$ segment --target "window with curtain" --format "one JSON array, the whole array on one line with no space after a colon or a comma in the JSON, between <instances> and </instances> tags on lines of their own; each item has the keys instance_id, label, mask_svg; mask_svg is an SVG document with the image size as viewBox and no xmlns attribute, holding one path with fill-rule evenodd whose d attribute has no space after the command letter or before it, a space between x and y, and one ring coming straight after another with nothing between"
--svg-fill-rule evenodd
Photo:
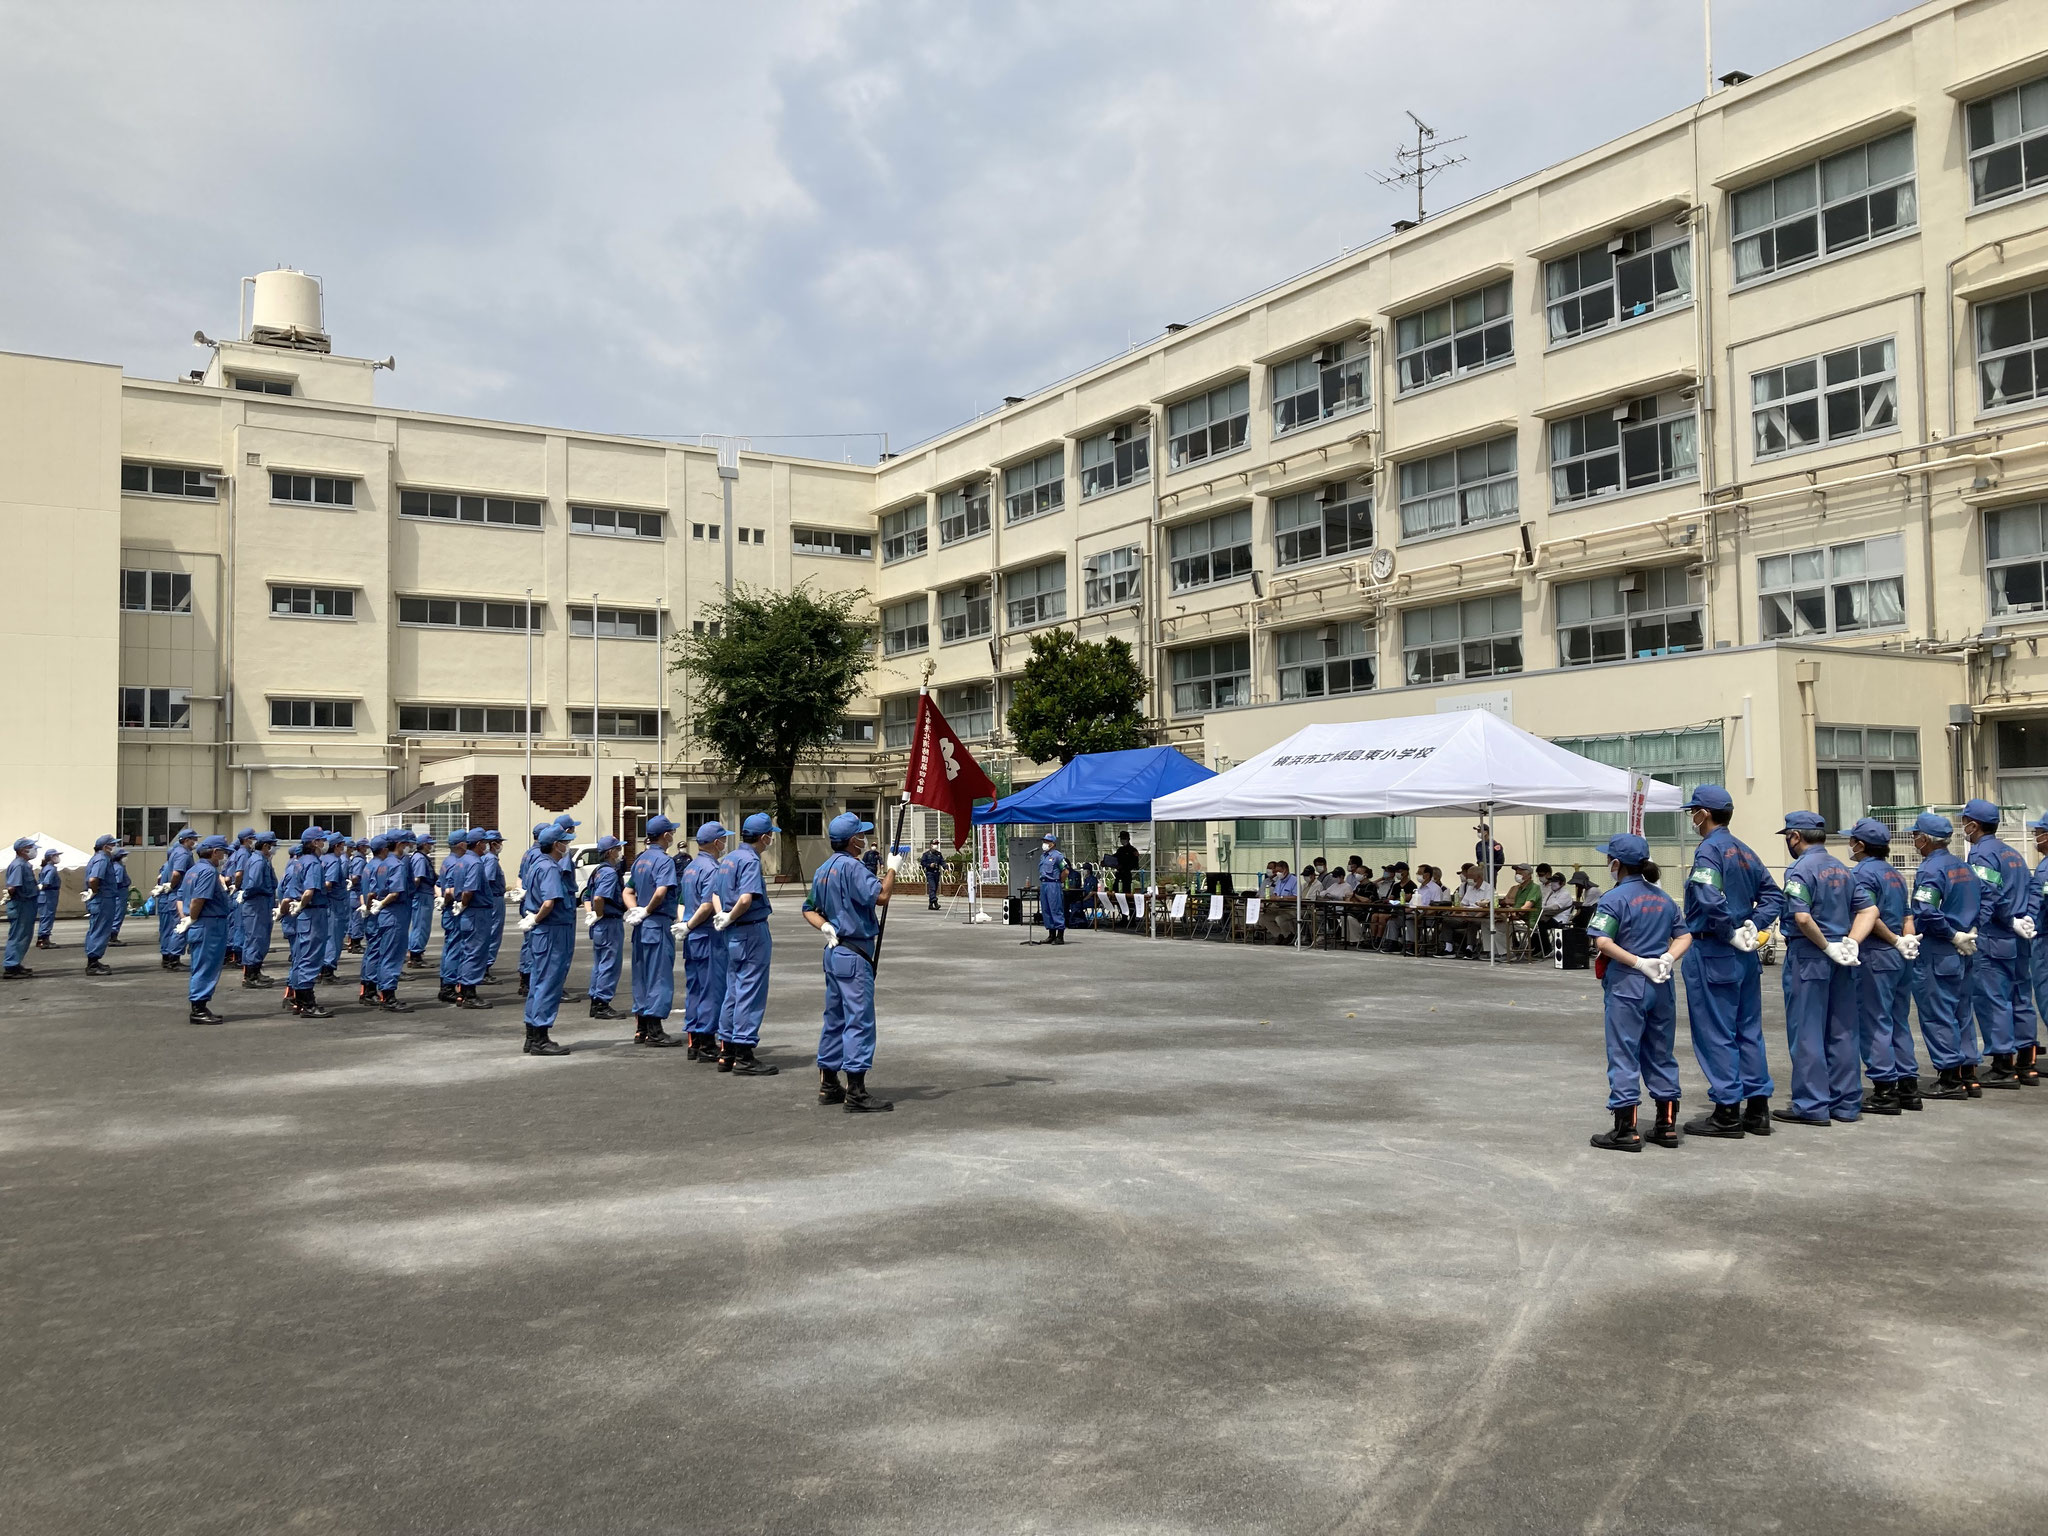
<instances>
[{"instance_id":1,"label":"window with curtain","mask_svg":"<svg viewBox=\"0 0 2048 1536\"><path fill-rule=\"evenodd\" d=\"M1427 537L1517 516L1519 508L1516 472L1516 437L1509 435L1400 465L1400 525L1403 539Z\"/></svg>"},{"instance_id":2,"label":"window with curtain","mask_svg":"<svg viewBox=\"0 0 2048 1536\"><path fill-rule=\"evenodd\" d=\"M928 598L923 594L883 608L882 625L885 655L895 655L928 649L929 643L928 615Z\"/></svg>"},{"instance_id":3,"label":"window with curtain","mask_svg":"<svg viewBox=\"0 0 2048 1536\"><path fill-rule=\"evenodd\" d=\"M1559 583L1554 590L1560 666L1572 667L1703 650L1702 582L1680 565Z\"/></svg>"},{"instance_id":4,"label":"window with curtain","mask_svg":"<svg viewBox=\"0 0 2048 1536\"><path fill-rule=\"evenodd\" d=\"M1921 792L1918 729L1873 727L1818 726L1813 731L1820 809L1830 831L1846 828L1874 809L1921 805Z\"/></svg>"},{"instance_id":5,"label":"window with curtain","mask_svg":"<svg viewBox=\"0 0 2048 1536\"><path fill-rule=\"evenodd\" d=\"M1594 333L1667 309L1690 298L1690 235L1672 219L1633 231L1545 264L1546 308L1550 341L1555 342Z\"/></svg>"},{"instance_id":6,"label":"window with curtain","mask_svg":"<svg viewBox=\"0 0 2048 1536\"><path fill-rule=\"evenodd\" d=\"M1983 204L2048 184L2048 75L1969 104L1965 113L1973 203Z\"/></svg>"},{"instance_id":7,"label":"window with curtain","mask_svg":"<svg viewBox=\"0 0 2048 1536\"><path fill-rule=\"evenodd\" d=\"M1333 342L1273 367L1273 431L1276 436L1369 408L1371 401L1371 346L1364 340Z\"/></svg>"},{"instance_id":8,"label":"window with curtain","mask_svg":"<svg viewBox=\"0 0 2048 1536\"><path fill-rule=\"evenodd\" d=\"M1311 491L1276 498L1272 503L1276 568L1285 568L1367 550L1374 545L1373 498L1367 481L1355 480L1330 483Z\"/></svg>"},{"instance_id":9,"label":"window with curtain","mask_svg":"<svg viewBox=\"0 0 2048 1536\"><path fill-rule=\"evenodd\" d=\"M1737 284L1753 280L1914 227L1917 221L1913 128L1908 128L1810 163L1733 194L1731 201Z\"/></svg>"},{"instance_id":10,"label":"window with curtain","mask_svg":"<svg viewBox=\"0 0 2048 1536\"><path fill-rule=\"evenodd\" d=\"M1081 441L1078 456L1081 474L1081 497L1085 500L1149 480L1150 416L1116 427Z\"/></svg>"},{"instance_id":11,"label":"window with curtain","mask_svg":"<svg viewBox=\"0 0 2048 1536\"><path fill-rule=\"evenodd\" d=\"M925 503L921 501L885 514L881 520L880 528L883 544L882 564L889 564L923 555L928 548L927 511Z\"/></svg>"},{"instance_id":12,"label":"window with curtain","mask_svg":"<svg viewBox=\"0 0 2048 1536\"><path fill-rule=\"evenodd\" d=\"M990 525L989 509L990 495L988 483L984 480L943 492L939 499L939 536L942 547L987 533Z\"/></svg>"},{"instance_id":13,"label":"window with curtain","mask_svg":"<svg viewBox=\"0 0 2048 1536\"><path fill-rule=\"evenodd\" d=\"M1179 470L1246 447L1249 410L1249 379L1239 379L1168 407L1169 469Z\"/></svg>"},{"instance_id":14,"label":"window with curtain","mask_svg":"<svg viewBox=\"0 0 2048 1536\"><path fill-rule=\"evenodd\" d=\"M1758 565L1762 636L1767 639L1846 634L1901 627L1905 620L1903 604L1903 536L1891 536L1760 558Z\"/></svg>"},{"instance_id":15,"label":"window with curtain","mask_svg":"<svg viewBox=\"0 0 2048 1536\"><path fill-rule=\"evenodd\" d=\"M1428 385L1513 359L1512 306L1512 279L1502 279L1396 321L1397 393L1407 393Z\"/></svg>"},{"instance_id":16,"label":"window with curtain","mask_svg":"<svg viewBox=\"0 0 2048 1536\"><path fill-rule=\"evenodd\" d=\"M1248 575L1253 569L1251 538L1251 508L1245 507L1170 529L1169 538L1171 589L1177 592L1229 581Z\"/></svg>"},{"instance_id":17,"label":"window with curtain","mask_svg":"<svg viewBox=\"0 0 2048 1536\"><path fill-rule=\"evenodd\" d=\"M1174 651L1171 656L1174 712L1192 713L1243 706L1251 701L1249 645L1248 636Z\"/></svg>"},{"instance_id":18,"label":"window with curtain","mask_svg":"<svg viewBox=\"0 0 2048 1536\"><path fill-rule=\"evenodd\" d=\"M1761 371L1752 375L1754 456L1760 459L1808 448L1898 430L1895 344L1889 337Z\"/></svg>"},{"instance_id":19,"label":"window with curtain","mask_svg":"<svg viewBox=\"0 0 2048 1536\"><path fill-rule=\"evenodd\" d=\"M1553 501L1560 505L1697 478L1697 420L1692 405L1675 392L1638 399L1549 423Z\"/></svg>"},{"instance_id":20,"label":"window with curtain","mask_svg":"<svg viewBox=\"0 0 2048 1536\"><path fill-rule=\"evenodd\" d=\"M1654 779L1688 792L1702 784L1721 782L1723 775L1723 745L1719 725L1670 731L1555 739L1556 745L1608 766L1645 772ZM1628 829L1626 812L1573 812L1545 816L1545 841L1551 844L1596 845ZM1651 842L1693 841L1683 812L1652 812L1645 815L1644 834ZM1678 883L1667 873L1662 888L1678 896Z\"/></svg>"},{"instance_id":21,"label":"window with curtain","mask_svg":"<svg viewBox=\"0 0 2048 1536\"><path fill-rule=\"evenodd\" d=\"M1504 593L1405 611L1402 615L1404 673L1407 683L1415 685L1518 673L1522 671L1521 608L1519 593Z\"/></svg>"},{"instance_id":22,"label":"window with curtain","mask_svg":"<svg viewBox=\"0 0 2048 1536\"><path fill-rule=\"evenodd\" d=\"M2048 398L2048 286L2015 296L1977 305L1974 310L1981 408L1988 411Z\"/></svg>"},{"instance_id":23,"label":"window with curtain","mask_svg":"<svg viewBox=\"0 0 2048 1536\"><path fill-rule=\"evenodd\" d=\"M1343 695L1371 690L1376 685L1377 631L1361 621L1279 632L1274 636L1280 701L1285 701Z\"/></svg>"},{"instance_id":24,"label":"window with curtain","mask_svg":"<svg viewBox=\"0 0 2048 1536\"><path fill-rule=\"evenodd\" d=\"M1013 523L1062 507L1064 499L1064 448L1056 448L1023 464L1004 470L1006 522Z\"/></svg>"}]
</instances>

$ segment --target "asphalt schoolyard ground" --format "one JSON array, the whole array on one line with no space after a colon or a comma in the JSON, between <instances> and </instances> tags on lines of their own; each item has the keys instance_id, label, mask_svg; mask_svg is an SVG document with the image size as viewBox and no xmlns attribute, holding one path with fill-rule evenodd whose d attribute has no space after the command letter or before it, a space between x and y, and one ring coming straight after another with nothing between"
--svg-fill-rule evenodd
<instances>
[{"instance_id":1,"label":"asphalt schoolyard ground","mask_svg":"<svg viewBox=\"0 0 2048 1536\"><path fill-rule=\"evenodd\" d=\"M37 980L0 987L0 1529L12 1532L1281 1532L2038 1533L2048 1528L2043 1311L2048 1308L2048 1090L1996 1094L1895 1119L1623 1157L1586 1145L1606 1121L1597 990L1587 973L1077 935L1065 948L1019 948L1016 932L899 909L884 962L877 1087L897 1111L858 1117L814 1104L819 949L784 901L764 1051L782 1076L736 1081L565 1008L566 1060L522 1058L511 986L489 1014L425 1006L402 1018L342 1006L328 1022L292 1021L270 995L223 989L224 1028L187 1027L182 979L159 972L147 924L131 924L112 979L88 982L72 922ZM1774 971L1765 972L1773 1067L1785 1068ZM1704 1086L1682 1047L1688 1101Z\"/></svg>"}]
</instances>

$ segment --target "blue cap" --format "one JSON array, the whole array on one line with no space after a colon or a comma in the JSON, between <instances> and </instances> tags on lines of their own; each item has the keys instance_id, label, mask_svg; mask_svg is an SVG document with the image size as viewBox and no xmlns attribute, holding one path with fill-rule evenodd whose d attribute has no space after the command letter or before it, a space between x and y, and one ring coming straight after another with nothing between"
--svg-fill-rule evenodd
<instances>
[{"instance_id":1,"label":"blue cap","mask_svg":"<svg viewBox=\"0 0 2048 1536\"><path fill-rule=\"evenodd\" d=\"M2029 830L2038 831L2048 830L2048 814L2044 814L2041 818L2027 825Z\"/></svg>"},{"instance_id":2,"label":"blue cap","mask_svg":"<svg viewBox=\"0 0 2048 1536\"><path fill-rule=\"evenodd\" d=\"M537 842L545 833L557 829L558 824L551 821L536 824L533 829L533 837Z\"/></svg>"},{"instance_id":3,"label":"blue cap","mask_svg":"<svg viewBox=\"0 0 2048 1536\"><path fill-rule=\"evenodd\" d=\"M1711 811L1733 811L1733 802L1728 790L1717 784L1704 784L1697 787L1682 809L1688 811L1696 809Z\"/></svg>"},{"instance_id":4,"label":"blue cap","mask_svg":"<svg viewBox=\"0 0 2048 1536\"><path fill-rule=\"evenodd\" d=\"M593 850L601 854L623 846L621 842L617 837L608 834L598 837Z\"/></svg>"},{"instance_id":5,"label":"blue cap","mask_svg":"<svg viewBox=\"0 0 2048 1536\"><path fill-rule=\"evenodd\" d=\"M61 850L57 848L54 847L46 849L42 855L44 862L57 859L61 857Z\"/></svg>"},{"instance_id":6,"label":"blue cap","mask_svg":"<svg viewBox=\"0 0 2048 1536\"><path fill-rule=\"evenodd\" d=\"M286 852L292 857L297 857L304 851L302 843L298 841L293 841L288 844Z\"/></svg>"},{"instance_id":7,"label":"blue cap","mask_svg":"<svg viewBox=\"0 0 2048 1536\"><path fill-rule=\"evenodd\" d=\"M503 835L498 829L485 829L482 834L483 840L494 842L503 842Z\"/></svg>"},{"instance_id":8,"label":"blue cap","mask_svg":"<svg viewBox=\"0 0 2048 1536\"><path fill-rule=\"evenodd\" d=\"M2000 808L1988 801L1974 797L1963 806L1961 814L1963 819L1975 821L1988 829L1996 828L2001 816Z\"/></svg>"},{"instance_id":9,"label":"blue cap","mask_svg":"<svg viewBox=\"0 0 2048 1536\"><path fill-rule=\"evenodd\" d=\"M843 812L831 820L828 829L828 835L831 840L837 842L846 840L855 835L875 830L872 823L862 819L852 812Z\"/></svg>"},{"instance_id":10,"label":"blue cap","mask_svg":"<svg viewBox=\"0 0 2048 1536\"><path fill-rule=\"evenodd\" d=\"M1644 838L1637 834L1623 833L1610 838L1599 850L1603 856L1614 860L1626 866L1638 865L1647 861L1649 856L1648 844Z\"/></svg>"},{"instance_id":11,"label":"blue cap","mask_svg":"<svg viewBox=\"0 0 2048 1536\"><path fill-rule=\"evenodd\" d=\"M778 832L782 830L774 824L770 815L764 812L757 812L747 817L742 824L741 834L743 838L751 839L772 832Z\"/></svg>"},{"instance_id":12,"label":"blue cap","mask_svg":"<svg viewBox=\"0 0 2048 1536\"><path fill-rule=\"evenodd\" d=\"M1837 834L1861 841L1868 847L1888 847L1891 839L1890 829L1882 822L1874 818L1864 817L1856 821L1853 826Z\"/></svg>"},{"instance_id":13,"label":"blue cap","mask_svg":"<svg viewBox=\"0 0 2048 1536\"><path fill-rule=\"evenodd\" d=\"M723 839L729 835L727 831L716 819L701 823L696 832L696 841L701 844Z\"/></svg>"},{"instance_id":14,"label":"blue cap","mask_svg":"<svg viewBox=\"0 0 2048 1536\"><path fill-rule=\"evenodd\" d=\"M93 847L95 851L112 846L118 841L112 834L104 834L95 840Z\"/></svg>"},{"instance_id":15,"label":"blue cap","mask_svg":"<svg viewBox=\"0 0 2048 1536\"><path fill-rule=\"evenodd\" d=\"M198 834L195 827L187 826L183 827L175 834L173 841L181 841L187 838L196 838Z\"/></svg>"},{"instance_id":16,"label":"blue cap","mask_svg":"<svg viewBox=\"0 0 2048 1536\"><path fill-rule=\"evenodd\" d=\"M324 840L328 834L316 825L310 825L301 834L302 845L318 840Z\"/></svg>"},{"instance_id":17,"label":"blue cap","mask_svg":"<svg viewBox=\"0 0 2048 1536\"><path fill-rule=\"evenodd\" d=\"M1916 819L1911 830L1917 834L1926 835L1939 841L1946 841L1953 835L1953 827L1951 821L1946 817L1931 811L1920 813Z\"/></svg>"},{"instance_id":18,"label":"blue cap","mask_svg":"<svg viewBox=\"0 0 2048 1536\"><path fill-rule=\"evenodd\" d=\"M435 835L429 832L421 834L417 840L418 846L423 848L433 846L436 841Z\"/></svg>"},{"instance_id":19,"label":"blue cap","mask_svg":"<svg viewBox=\"0 0 2048 1536\"><path fill-rule=\"evenodd\" d=\"M1781 834L1785 832L1797 832L1803 834L1825 834L1825 820L1818 812L1800 810L1788 812L1784 815L1783 824L1779 830Z\"/></svg>"},{"instance_id":20,"label":"blue cap","mask_svg":"<svg viewBox=\"0 0 2048 1536\"><path fill-rule=\"evenodd\" d=\"M266 831L256 833L255 840L258 846L275 845L278 840L277 836L274 832Z\"/></svg>"},{"instance_id":21,"label":"blue cap","mask_svg":"<svg viewBox=\"0 0 2048 1536\"><path fill-rule=\"evenodd\" d=\"M677 824L671 819L663 815L656 815L648 820L644 829L644 836L650 840L677 830Z\"/></svg>"},{"instance_id":22,"label":"blue cap","mask_svg":"<svg viewBox=\"0 0 2048 1536\"><path fill-rule=\"evenodd\" d=\"M236 841L253 838L256 830L252 827L244 827L236 836Z\"/></svg>"},{"instance_id":23,"label":"blue cap","mask_svg":"<svg viewBox=\"0 0 2048 1536\"><path fill-rule=\"evenodd\" d=\"M387 851L389 845L386 835L381 833L371 835L368 842L369 850L375 853L383 853Z\"/></svg>"},{"instance_id":24,"label":"blue cap","mask_svg":"<svg viewBox=\"0 0 2048 1536\"><path fill-rule=\"evenodd\" d=\"M448 842L451 847L469 842L471 834L469 829L452 829L448 835Z\"/></svg>"},{"instance_id":25,"label":"blue cap","mask_svg":"<svg viewBox=\"0 0 2048 1536\"><path fill-rule=\"evenodd\" d=\"M412 842L417 840L416 835L410 827L402 825L391 830L387 835L387 842L394 846L401 842Z\"/></svg>"},{"instance_id":26,"label":"blue cap","mask_svg":"<svg viewBox=\"0 0 2048 1536\"><path fill-rule=\"evenodd\" d=\"M109 851L112 857L119 858L125 858L129 851L128 846L117 841Z\"/></svg>"},{"instance_id":27,"label":"blue cap","mask_svg":"<svg viewBox=\"0 0 2048 1536\"><path fill-rule=\"evenodd\" d=\"M15 852L33 851L35 847L35 838L27 836L14 839L12 847Z\"/></svg>"},{"instance_id":28,"label":"blue cap","mask_svg":"<svg viewBox=\"0 0 2048 1536\"><path fill-rule=\"evenodd\" d=\"M581 825L581 822L565 812L558 815L555 819L554 825L564 829L572 829Z\"/></svg>"},{"instance_id":29,"label":"blue cap","mask_svg":"<svg viewBox=\"0 0 2048 1536\"><path fill-rule=\"evenodd\" d=\"M197 845L197 851L201 853L224 852L228 851L230 847L229 841L224 837L217 834L213 834L201 839Z\"/></svg>"},{"instance_id":30,"label":"blue cap","mask_svg":"<svg viewBox=\"0 0 2048 1536\"><path fill-rule=\"evenodd\" d=\"M1060 840L1058 833L1047 833L1042 837L1042 841L1054 844L1058 844Z\"/></svg>"},{"instance_id":31,"label":"blue cap","mask_svg":"<svg viewBox=\"0 0 2048 1536\"><path fill-rule=\"evenodd\" d=\"M539 846L547 847L568 839L568 829L551 824L537 834L535 841Z\"/></svg>"}]
</instances>

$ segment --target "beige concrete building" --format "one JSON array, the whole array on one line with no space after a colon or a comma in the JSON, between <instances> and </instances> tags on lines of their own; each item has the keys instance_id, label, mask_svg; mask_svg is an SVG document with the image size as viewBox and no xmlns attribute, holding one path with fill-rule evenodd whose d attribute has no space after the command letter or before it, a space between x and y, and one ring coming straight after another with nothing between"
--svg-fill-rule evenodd
<instances>
[{"instance_id":1,"label":"beige concrete building","mask_svg":"<svg viewBox=\"0 0 2048 1536\"><path fill-rule=\"evenodd\" d=\"M89 601L53 610L30 705L99 722L66 744L92 763L10 762L0 796L15 821L79 840L113 819L149 841L187 814L202 826L453 811L511 827L524 805L526 660L533 653L535 795L607 828L658 792L670 814L739 809L696 752L655 641L687 626L720 589L728 556L740 581L869 590L880 634L875 690L804 794L809 819L889 793L926 661L947 716L1021 785L1037 768L1009 760L1000 720L1037 628L1127 639L1151 681L1159 735L1220 767L1311 721L1488 707L1535 731L1685 783L1719 778L1755 807L1740 824L1754 838L1781 807L1810 804L1842 822L1870 806L1952 803L1975 793L2048 809L2048 8L2022 0L1938 0L1158 338L872 468L740 454L732 542L724 541L717 456L710 448L389 410L371 402L375 363L333 355L311 283L266 273L250 323L195 380L120 380L92 366L0 357L10 454L0 464L0 514L28 528L55 506L77 531L46 549L55 585L120 593L118 678L107 675L115 615ZM1318 829L1331 853L1469 858L1464 827L1374 823ZM1555 817L1502 828L1513 854L1582 861L1608 829L1595 817ZM1212 827L1210 854L1245 870L1282 851L1289 827ZM114 794L110 730L92 697L115 693L120 724ZM1654 826L1666 857L1683 829Z\"/></svg>"}]
</instances>

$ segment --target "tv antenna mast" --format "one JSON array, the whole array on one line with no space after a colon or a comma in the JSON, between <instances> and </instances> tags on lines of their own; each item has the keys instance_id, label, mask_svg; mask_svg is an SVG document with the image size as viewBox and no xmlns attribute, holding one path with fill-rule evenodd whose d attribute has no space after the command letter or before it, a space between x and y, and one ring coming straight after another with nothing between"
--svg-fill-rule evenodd
<instances>
[{"instance_id":1,"label":"tv antenna mast","mask_svg":"<svg viewBox=\"0 0 2048 1536\"><path fill-rule=\"evenodd\" d=\"M1440 152L1451 145L1464 141L1464 136L1444 139L1409 110L1406 114L1416 127L1416 141L1413 149L1403 146L1396 148L1397 165L1387 173L1373 172L1374 177L1383 187L1414 183L1416 197L1416 223L1424 221L1424 186L1441 171L1466 162L1465 155L1444 156Z\"/></svg>"}]
</instances>

